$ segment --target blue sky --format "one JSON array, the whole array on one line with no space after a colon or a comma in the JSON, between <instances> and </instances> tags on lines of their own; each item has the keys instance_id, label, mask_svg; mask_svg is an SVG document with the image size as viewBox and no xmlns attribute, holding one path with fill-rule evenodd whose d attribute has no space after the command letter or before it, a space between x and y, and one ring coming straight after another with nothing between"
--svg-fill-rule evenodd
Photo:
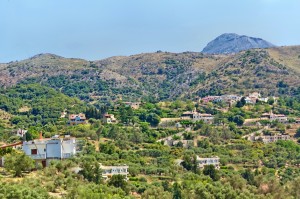
<instances>
[{"instance_id":1,"label":"blue sky","mask_svg":"<svg viewBox=\"0 0 300 199\"><path fill-rule=\"evenodd\" d=\"M90 60L100 59L112 56L136 54L146 52L154 52L158 50L173 52L196 51L201 51L207 43L222 33L237 33L262 38L277 45L300 45L300 0L125 0L0 0L0 63L24 59L40 53L52 53L67 57L82 58Z\"/></svg>"}]
</instances>

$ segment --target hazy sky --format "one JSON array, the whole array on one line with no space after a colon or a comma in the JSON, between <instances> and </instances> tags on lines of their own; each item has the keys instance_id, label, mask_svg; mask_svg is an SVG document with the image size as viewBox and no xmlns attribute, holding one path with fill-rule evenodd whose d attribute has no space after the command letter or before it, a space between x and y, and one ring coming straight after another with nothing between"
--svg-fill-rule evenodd
<instances>
[{"instance_id":1,"label":"hazy sky","mask_svg":"<svg viewBox=\"0 0 300 199\"><path fill-rule=\"evenodd\" d=\"M194 51L201 51L208 42L223 33L234 33L263 38L277 45L300 45L300 0L0 0L0 62L6 62L24 59L40 53L52 53L67 57L76 57L94 60L117 55L128 55L146 52L154 52L158 50L173 52Z\"/></svg>"}]
</instances>

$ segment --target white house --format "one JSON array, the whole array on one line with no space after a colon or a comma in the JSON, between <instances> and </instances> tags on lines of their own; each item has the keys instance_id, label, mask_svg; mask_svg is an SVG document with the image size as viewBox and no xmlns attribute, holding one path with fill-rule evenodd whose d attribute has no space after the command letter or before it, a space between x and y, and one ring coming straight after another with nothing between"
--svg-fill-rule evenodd
<instances>
[{"instance_id":1,"label":"white house","mask_svg":"<svg viewBox=\"0 0 300 199\"><path fill-rule=\"evenodd\" d=\"M49 165L50 161L54 159L60 159L58 160L69 158L74 155L76 154L76 139L74 138L66 137L62 139L58 138L46 139L40 139L29 141L27 141L23 142L22 149L25 153L25 154L29 156L37 162L35 163L41 162L44 167Z\"/></svg>"},{"instance_id":2,"label":"white house","mask_svg":"<svg viewBox=\"0 0 300 199\"><path fill-rule=\"evenodd\" d=\"M204 168L205 165L214 165L215 168L218 169L220 168L220 164L219 162L220 158L216 156L217 157L205 158L201 158L197 156L197 160L198 166L200 169Z\"/></svg>"},{"instance_id":3,"label":"white house","mask_svg":"<svg viewBox=\"0 0 300 199\"><path fill-rule=\"evenodd\" d=\"M124 175L126 180L128 180L128 168L130 168L126 165L114 166L105 166L101 164L100 163L100 167L102 170L102 176L105 180L110 178L114 175Z\"/></svg>"}]
</instances>

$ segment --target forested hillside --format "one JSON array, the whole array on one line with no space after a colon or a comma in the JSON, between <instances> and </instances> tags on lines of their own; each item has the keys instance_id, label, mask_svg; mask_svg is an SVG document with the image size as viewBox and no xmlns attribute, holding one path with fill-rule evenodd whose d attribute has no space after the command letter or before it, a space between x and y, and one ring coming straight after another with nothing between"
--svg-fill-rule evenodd
<instances>
[{"instance_id":1,"label":"forested hillside","mask_svg":"<svg viewBox=\"0 0 300 199\"><path fill-rule=\"evenodd\" d=\"M32 84L24 85L20 84L9 88L0 90L0 103L1 115L5 116L6 113L6 118L11 120L12 125L16 125L17 127L26 128L30 126L40 126L48 124L55 124L58 120L64 110L68 110L68 112L77 112L85 110L84 103L78 99L69 97L53 89L37 84Z\"/></svg>"}]
</instances>

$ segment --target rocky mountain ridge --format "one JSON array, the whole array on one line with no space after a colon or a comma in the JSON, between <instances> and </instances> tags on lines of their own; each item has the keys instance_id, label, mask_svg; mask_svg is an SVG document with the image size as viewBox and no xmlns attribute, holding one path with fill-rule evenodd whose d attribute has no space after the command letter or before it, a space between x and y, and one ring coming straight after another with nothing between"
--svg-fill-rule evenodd
<instances>
[{"instance_id":1,"label":"rocky mountain ridge","mask_svg":"<svg viewBox=\"0 0 300 199\"><path fill-rule=\"evenodd\" d=\"M250 49L259 48L269 48L274 47L276 46L260 38L249 37L244 35L240 35L233 33L226 33L219 36L207 44L207 45L202 51L203 53L208 54L225 54L238 53L238 52Z\"/></svg>"}]
</instances>

